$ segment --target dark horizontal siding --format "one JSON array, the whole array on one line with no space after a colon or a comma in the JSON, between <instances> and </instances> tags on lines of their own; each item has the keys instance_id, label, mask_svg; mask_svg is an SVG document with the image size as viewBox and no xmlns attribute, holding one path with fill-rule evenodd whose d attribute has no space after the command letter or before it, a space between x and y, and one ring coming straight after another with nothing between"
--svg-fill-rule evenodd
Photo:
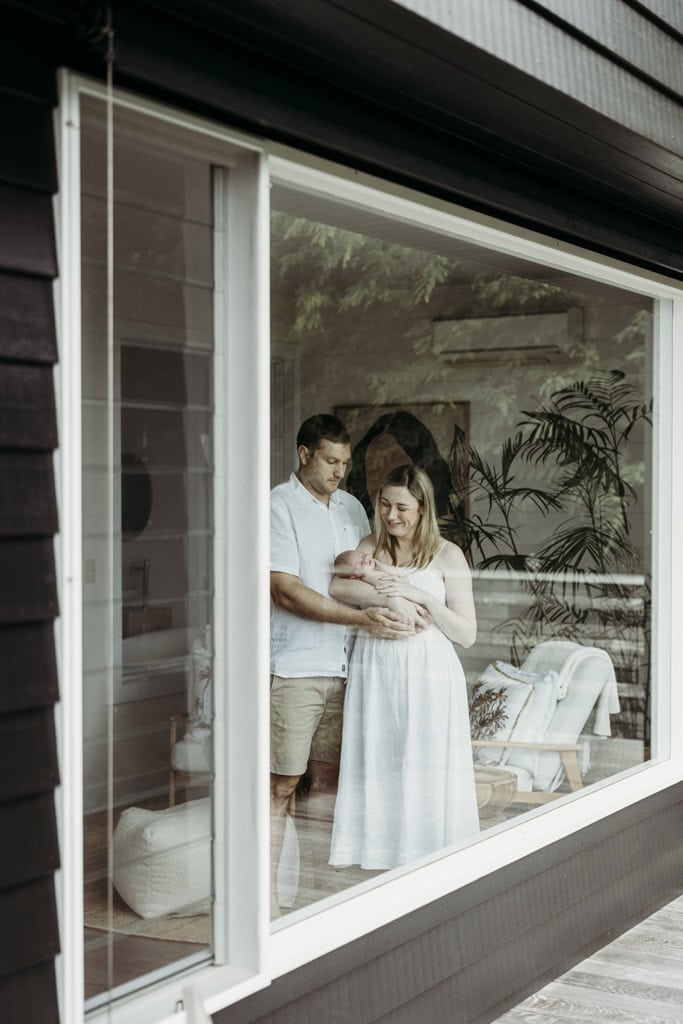
<instances>
[{"instance_id":1,"label":"dark horizontal siding","mask_svg":"<svg viewBox=\"0 0 683 1024\"><path fill-rule=\"evenodd\" d=\"M51 450L56 447L57 439L54 389L52 367L6 361L0 364L0 449L20 449Z\"/></svg>"},{"instance_id":2,"label":"dark horizontal siding","mask_svg":"<svg viewBox=\"0 0 683 1024\"><path fill-rule=\"evenodd\" d=\"M5 976L28 969L39 963L43 963L53 958L59 952L57 938L58 933L56 907L52 877L40 879L0 892L0 920L4 921L0 932L0 975Z\"/></svg>"},{"instance_id":3,"label":"dark horizontal siding","mask_svg":"<svg viewBox=\"0 0 683 1024\"><path fill-rule=\"evenodd\" d=\"M490 1021L549 978L554 977L679 892L683 886L680 849L683 836L683 786L678 786L613 816L371 934L281 979L251 998L214 1016L215 1024L316 1024L323 1019L345 1024L410 1024L422 1020L435 1024L481 1024Z\"/></svg>"},{"instance_id":4,"label":"dark horizontal siding","mask_svg":"<svg viewBox=\"0 0 683 1024\"><path fill-rule=\"evenodd\" d=\"M565 0L519 0L526 6L556 19L556 24L564 31L576 33L579 38L661 90L669 91L674 96L683 96L683 69L677 33L651 16L651 11L639 4L625 3L625 0L602 0L598 3L576 3Z\"/></svg>"},{"instance_id":5,"label":"dark horizontal siding","mask_svg":"<svg viewBox=\"0 0 683 1024\"><path fill-rule=\"evenodd\" d=\"M52 286L50 278L32 277L20 274L0 274L0 359L53 364L56 359L56 340Z\"/></svg>"},{"instance_id":6,"label":"dark horizontal siding","mask_svg":"<svg viewBox=\"0 0 683 1024\"><path fill-rule=\"evenodd\" d=\"M5 144L0 148L0 666L0 924L0 1020L6 1024L57 1024L58 1012L54 965L59 943L53 876L59 862L53 791L59 780L53 708L58 696L53 624L58 611L53 537L58 528L52 453L57 444L53 367L57 357L52 285L57 269L52 204L57 184L53 131L55 73L52 61L45 62L47 42L37 33L22 35L14 30L23 16L16 8L5 16L0 33L0 129Z\"/></svg>"},{"instance_id":7,"label":"dark horizontal siding","mask_svg":"<svg viewBox=\"0 0 683 1024\"><path fill-rule=\"evenodd\" d=\"M677 122L677 104L681 95L677 40L623 0L601 0L596 4L562 0L497 0L493 18L490 4L474 0L461 0L456 4L445 4L439 0L399 0L401 5L498 58L528 73L541 85L548 85L618 123L626 125L659 145L681 153L681 140L668 132Z\"/></svg>"},{"instance_id":8,"label":"dark horizontal siding","mask_svg":"<svg viewBox=\"0 0 683 1024\"><path fill-rule=\"evenodd\" d=\"M0 833L4 837L0 849L0 875L4 888L17 886L37 878L45 877L59 867L54 802L51 789L55 779L51 778L48 785L49 791L24 799L19 799L0 804Z\"/></svg>"},{"instance_id":9,"label":"dark horizontal siding","mask_svg":"<svg viewBox=\"0 0 683 1024\"><path fill-rule=\"evenodd\" d=\"M632 4L619 0L602 0L598 3L577 3L572 0L519 0L523 5L554 19L562 30L573 33L587 45L630 70L658 88L680 98L683 94L683 64L680 53L680 42L672 29L651 16L653 11L662 9L661 0L655 0L651 11L637 3ZM683 11L681 4L677 2L679 14Z\"/></svg>"},{"instance_id":10,"label":"dark horizontal siding","mask_svg":"<svg viewBox=\"0 0 683 1024\"><path fill-rule=\"evenodd\" d=\"M58 695L57 672L52 621L48 615L47 621L0 627L0 664L2 668L0 675L0 715L55 704Z\"/></svg>"},{"instance_id":11,"label":"dark horizontal siding","mask_svg":"<svg viewBox=\"0 0 683 1024\"><path fill-rule=\"evenodd\" d=\"M55 534L58 524L52 460L50 453L38 452L6 452L0 452L0 537Z\"/></svg>"},{"instance_id":12,"label":"dark horizontal siding","mask_svg":"<svg viewBox=\"0 0 683 1024\"><path fill-rule=\"evenodd\" d=\"M51 791L59 783L53 711L50 707L13 714L4 714L0 720L0 800L13 800L23 796L30 796Z\"/></svg>"},{"instance_id":13,"label":"dark horizontal siding","mask_svg":"<svg viewBox=\"0 0 683 1024\"><path fill-rule=\"evenodd\" d=\"M26 190L16 185L0 185L0 239L2 239L0 255L2 269L55 278L57 269L52 218L52 196Z\"/></svg>"},{"instance_id":14,"label":"dark horizontal siding","mask_svg":"<svg viewBox=\"0 0 683 1024\"><path fill-rule=\"evenodd\" d=\"M683 41L683 6L679 0L630 0L632 6L639 8L646 13L666 30L676 33L680 40Z\"/></svg>"},{"instance_id":15,"label":"dark horizontal siding","mask_svg":"<svg viewBox=\"0 0 683 1024\"><path fill-rule=\"evenodd\" d=\"M0 624L21 623L56 618L58 611L55 564L52 538L10 539L5 538L0 543Z\"/></svg>"},{"instance_id":16,"label":"dark horizontal siding","mask_svg":"<svg viewBox=\"0 0 683 1024\"><path fill-rule=\"evenodd\" d=\"M48 961L31 968L0 979L0 1003L3 1013L2 1024L60 1024L59 1018L56 982L52 963Z\"/></svg>"}]
</instances>

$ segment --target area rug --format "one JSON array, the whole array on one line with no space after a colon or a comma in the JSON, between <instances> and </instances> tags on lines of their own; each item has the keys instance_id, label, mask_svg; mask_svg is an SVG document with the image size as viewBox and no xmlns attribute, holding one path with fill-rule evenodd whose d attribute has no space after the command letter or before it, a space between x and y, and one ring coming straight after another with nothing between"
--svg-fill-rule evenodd
<instances>
[{"instance_id":1,"label":"area rug","mask_svg":"<svg viewBox=\"0 0 683 1024\"><path fill-rule=\"evenodd\" d=\"M210 944L210 918L207 914L190 917L179 917L169 916L161 918L144 919L135 914L120 898L114 890L111 911L108 905L106 884L102 881L86 885L84 893L84 926L97 930L171 941L195 943L204 946Z\"/></svg>"},{"instance_id":2,"label":"area rug","mask_svg":"<svg viewBox=\"0 0 683 1024\"><path fill-rule=\"evenodd\" d=\"M210 915L204 914L190 917L168 916L158 918L144 919L129 908L114 889L110 916L107 895L107 854L109 842L109 824L105 813L86 816L84 820L84 926L104 932L110 932L171 941L195 943L204 946L209 945L211 936Z\"/></svg>"}]
</instances>

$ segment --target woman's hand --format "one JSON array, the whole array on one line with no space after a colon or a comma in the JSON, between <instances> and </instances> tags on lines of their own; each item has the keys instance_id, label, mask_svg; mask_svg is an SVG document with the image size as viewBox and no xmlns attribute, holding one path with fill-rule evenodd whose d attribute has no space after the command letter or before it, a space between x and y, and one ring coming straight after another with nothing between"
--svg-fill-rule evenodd
<instances>
[{"instance_id":1,"label":"woman's hand","mask_svg":"<svg viewBox=\"0 0 683 1024\"><path fill-rule=\"evenodd\" d=\"M387 576L375 583L375 589L377 593L391 598L398 597L414 603L424 605L430 596L424 591L412 585L404 578L397 579L389 576Z\"/></svg>"}]
</instances>

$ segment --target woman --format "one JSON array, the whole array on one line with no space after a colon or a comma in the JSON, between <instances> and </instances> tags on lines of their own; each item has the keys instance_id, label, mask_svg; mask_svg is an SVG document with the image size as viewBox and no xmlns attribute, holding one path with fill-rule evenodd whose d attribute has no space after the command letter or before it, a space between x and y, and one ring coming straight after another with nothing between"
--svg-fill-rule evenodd
<instances>
[{"instance_id":1,"label":"woman","mask_svg":"<svg viewBox=\"0 0 683 1024\"><path fill-rule=\"evenodd\" d=\"M439 536L432 486L426 473L412 464L393 468L381 484L374 516L374 534L361 542L358 550L398 567L400 579L390 576L372 586L358 579L334 579L330 590L334 597L355 605L386 605L418 623L416 634L397 642L359 635L350 662L345 703L339 789L336 804L330 860L333 865L359 864L366 869L389 869L445 848L479 832L464 674L452 643L470 646L475 640L476 624L469 570L461 550ZM429 625L422 625L425 611Z\"/></svg>"}]
</instances>

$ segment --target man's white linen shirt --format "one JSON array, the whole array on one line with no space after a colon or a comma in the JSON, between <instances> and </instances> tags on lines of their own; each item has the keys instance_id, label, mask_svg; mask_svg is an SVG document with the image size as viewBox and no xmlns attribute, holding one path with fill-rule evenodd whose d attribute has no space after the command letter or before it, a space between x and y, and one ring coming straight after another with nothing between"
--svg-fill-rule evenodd
<instances>
[{"instance_id":1,"label":"man's white linen shirt","mask_svg":"<svg viewBox=\"0 0 683 1024\"><path fill-rule=\"evenodd\" d=\"M296 577L307 587L327 597L337 555L345 550L354 549L370 531L366 513L358 500L345 491L331 493L328 506L315 498L301 483L293 472L289 480L271 491L271 571L286 573ZM335 676L347 677L350 634L344 625L307 620L271 604L271 673L284 677Z\"/></svg>"}]
</instances>

